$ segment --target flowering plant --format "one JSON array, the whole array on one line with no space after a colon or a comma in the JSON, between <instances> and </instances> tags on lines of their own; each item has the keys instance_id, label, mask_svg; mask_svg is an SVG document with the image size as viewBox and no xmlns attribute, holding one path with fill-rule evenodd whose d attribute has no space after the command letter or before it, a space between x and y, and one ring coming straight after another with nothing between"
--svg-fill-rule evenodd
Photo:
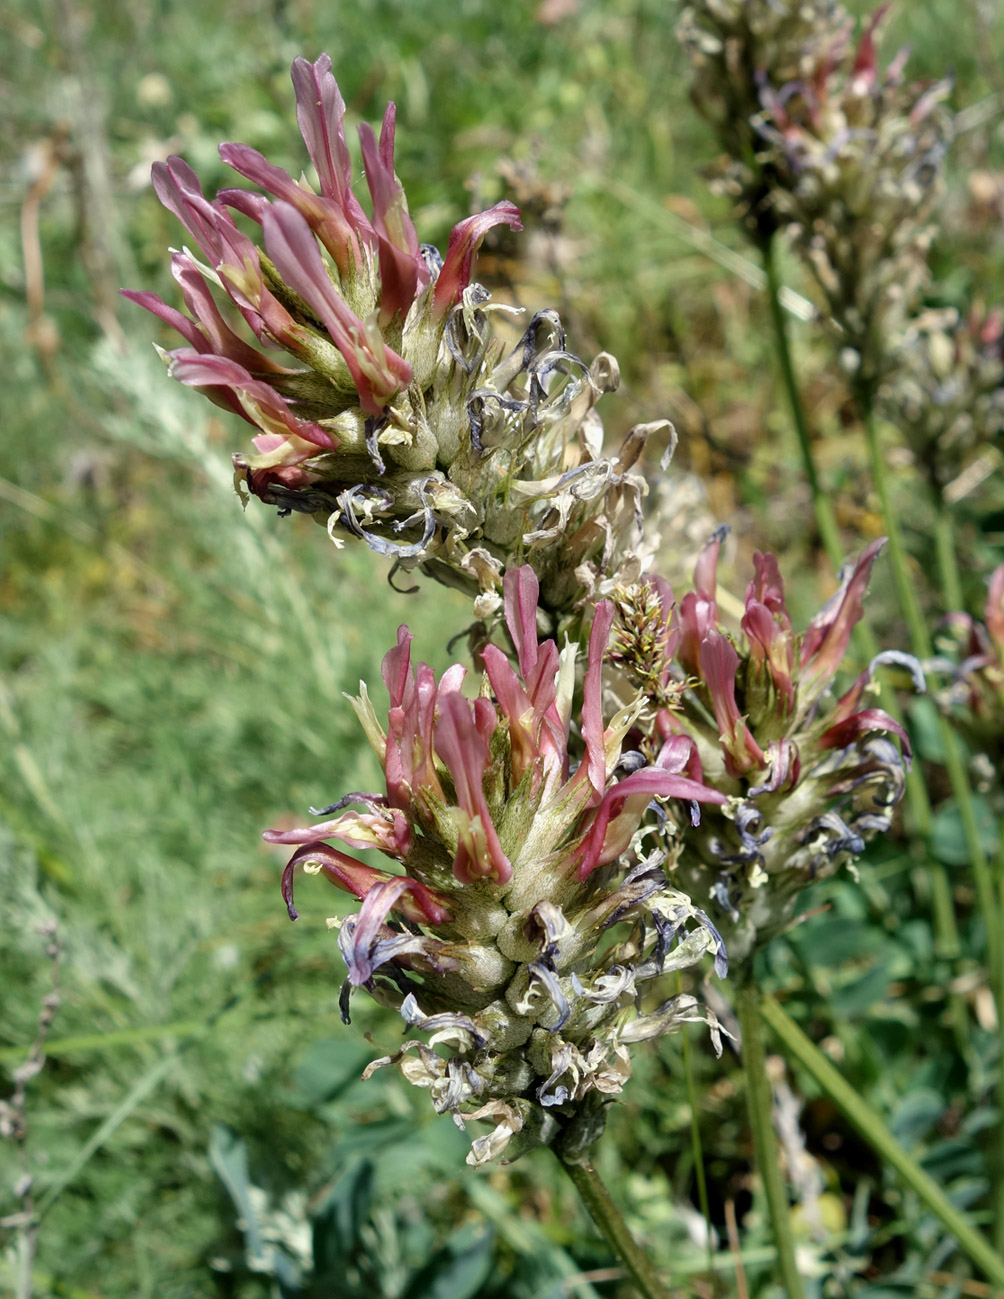
<instances>
[{"instance_id":1,"label":"flowering plant","mask_svg":"<svg viewBox=\"0 0 1004 1299\"><path fill-rule=\"evenodd\" d=\"M949 683L939 694L939 702L985 762L989 761L994 776L998 774L1004 739L1004 567L1003 563L991 574L982 623L965 612L956 611L948 615L943 624L941 653L932 663L932 667L947 674Z\"/></svg>"},{"instance_id":2,"label":"flowering plant","mask_svg":"<svg viewBox=\"0 0 1004 1299\"><path fill-rule=\"evenodd\" d=\"M459 1121L491 1117L495 1130L474 1142L468 1162L481 1163L506 1151L515 1133L524 1145L562 1138L566 1149L588 1147L602 1129L603 1099L619 1092L630 1073L628 1047L698 1018L708 1020L719 1052L717 1021L688 994L651 1000L663 974L694 965L710 950L720 977L728 971L725 950L713 923L666 878L658 850L640 859L630 849L651 799L684 801L697 822L699 803L724 804L727 797L687 773L694 746L683 736L669 736L651 764L622 763L621 746L638 709L622 706L603 726L602 665L615 607L599 603L592 622L579 726L585 753L574 771L570 757L576 648L537 638L538 581L528 565L505 574L505 616L518 667L492 643L483 649L484 672L477 699L461 694L465 670L456 664L437 681L428 665L411 666L411 635L404 626L382 666L391 706L385 731L364 686L354 706L385 769L386 794L350 794L324 811L341 815L309 828L265 832L267 842L298 845L283 875L283 893L293 919L293 880L297 869L319 874L362 900L361 910L339 924L339 943L349 971L341 1004L347 1022L352 991L360 987L399 1010L408 1027L430 1035L427 1044L417 1039L369 1067L396 1064L410 1082L430 1089L434 1105ZM400 868L400 875L365 866L325 839L354 848L376 847Z\"/></svg>"},{"instance_id":3,"label":"flowering plant","mask_svg":"<svg viewBox=\"0 0 1004 1299\"><path fill-rule=\"evenodd\" d=\"M253 449L234 455L238 487L287 513L296 509L324 521L336 545L351 535L408 569L417 565L478 597L478 617L498 610L503 569L532 553L548 609L567 616L583 595L620 574L641 574L633 546L645 482L630 472L650 434L671 431L666 420L634 428L615 459L602 457L602 428L594 408L601 395L618 387L615 359L603 353L589 366L567 350L563 325L554 310L537 313L511 347L496 335L496 321L514 314L472 279L477 249L487 232L499 224L521 230L518 208L506 200L461 222L452 230L445 258L431 245L420 244L394 166L395 108L388 105L379 139L365 123L358 130L373 214L368 217L355 195L344 127L345 106L326 54L313 63L298 57L292 71L300 129L318 178L318 192L241 143L220 145L222 160L266 193L228 187L209 200L190 166L177 156L153 167L153 186L162 203L181 221L209 263L202 263L187 249L173 253L172 270L190 314L186 315L149 292L124 292L178 331L190 346L161 353L171 376L254 426ZM242 233L233 212L260 228L260 245ZM255 338L256 347L230 325L235 314ZM226 296L222 312L213 289Z\"/></svg>"},{"instance_id":4,"label":"flowering plant","mask_svg":"<svg viewBox=\"0 0 1004 1299\"><path fill-rule=\"evenodd\" d=\"M709 810L698 828L689 828L671 811L667 819L677 840L675 877L690 895L719 915L731 955L740 959L792 922L799 890L854 860L868 838L889 828L894 807L902 797L911 748L904 728L884 710L867 706L875 669L883 662L908 668L918 689L925 686L918 662L897 650L881 653L839 697L831 690L862 608L868 578L884 541L873 542L843 572L839 589L801 635L796 634L786 606L780 569L774 555L756 553L738 637L723 626L716 596L721 529L702 550L694 574L694 588L677 604L667 582L652 576L620 600L612 655L649 703L646 746L683 740L691 746L691 774L729 797Z\"/></svg>"}]
</instances>

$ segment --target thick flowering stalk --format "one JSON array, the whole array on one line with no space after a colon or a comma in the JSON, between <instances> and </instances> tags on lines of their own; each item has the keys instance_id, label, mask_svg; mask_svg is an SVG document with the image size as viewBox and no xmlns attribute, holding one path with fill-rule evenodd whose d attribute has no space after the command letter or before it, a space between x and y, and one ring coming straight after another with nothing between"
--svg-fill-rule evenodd
<instances>
[{"instance_id":1,"label":"thick flowering stalk","mask_svg":"<svg viewBox=\"0 0 1004 1299\"><path fill-rule=\"evenodd\" d=\"M711 808L693 831L671 810L666 830L677 843L675 879L700 905L707 905L724 931L731 955L742 958L791 922L800 889L854 861L868 838L889 828L893 809L902 796L911 747L899 722L868 703L874 671L881 662L907 667L919 689L925 684L917 662L895 650L879 655L844 693L836 697L831 688L859 618L870 572L883 543L874 541L843 573L839 589L801 635L794 632L775 556L757 553L738 635L723 625L715 596L721 531L710 540L696 565L694 588L677 604L667 583L656 576L621 594L611 656L650 703L640 748L644 754L674 738L692 745L690 775L728 796L728 805Z\"/></svg>"},{"instance_id":2,"label":"thick flowering stalk","mask_svg":"<svg viewBox=\"0 0 1004 1299\"><path fill-rule=\"evenodd\" d=\"M175 252L171 268L184 296L187 315L148 292L125 292L180 333L188 346L162 353L171 375L254 426L253 449L235 454L238 486L281 510L308 512L327 524L335 544L351 535L408 568L419 566L470 591L480 618L501 606L501 573L531 555L542 577L542 603L559 614L613 582L642 572L633 550L644 482L629 472L649 434L670 429L665 422L633 429L616 460L601 457L602 428L593 407L619 383L616 361L602 354L589 366L566 349L564 329L554 311L537 312L514 347L496 338L496 320L519 312L498 304L472 279L478 247L493 226L521 229L519 210L507 200L458 223L444 255L419 241L394 164L395 109L389 104L378 139L366 124L358 129L372 212L368 215L354 194L342 99L327 54L313 62L298 57L292 68L298 122L318 185L295 179L246 144L221 144L221 158L259 189L229 188L208 199L194 171L177 156L153 167L153 188L202 253ZM233 212L254 223L261 235L253 241L237 226Z\"/></svg>"},{"instance_id":3,"label":"thick flowering stalk","mask_svg":"<svg viewBox=\"0 0 1004 1299\"><path fill-rule=\"evenodd\" d=\"M717 1025L692 996L659 994L660 976L693 965L711 951L720 977L727 971L724 946L711 921L667 880L659 851L640 860L631 848L652 799L685 806L687 821L699 822L699 804L724 805L727 797L694 776L695 745L683 736L670 736L649 764L620 750L638 709L623 708L604 724L601 668L615 608L604 601L594 611L578 727L585 753L574 770L571 758L575 647L537 640L538 582L528 565L504 574L505 615L518 666L493 644L483 650L484 671L477 699L461 693L465 669L455 665L437 681L428 665L411 663L411 635L404 626L382 667L391 705L384 728L364 687L355 709L386 771L385 793L351 794L323 812L330 819L303 829L265 832L266 841L298 845L283 875L283 892L292 918L295 872L317 873L362 900L360 911L341 922L338 940L349 971L341 1003L347 1021L351 994L360 987L400 1012L407 1026L422 1035L368 1069L394 1064L413 1084L429 1088L436 1110L450 1112L461 1127L470 1119L492 1119L494 1131L475 1140L468 1161L475 1164L562 1135L564 1156L600 1135L605 1100L620 1091L630 1073L629 1046L698 1018ZM363 866L343 848L376 847L395 864L392 871Z\"/></svg>"}]
</instances>

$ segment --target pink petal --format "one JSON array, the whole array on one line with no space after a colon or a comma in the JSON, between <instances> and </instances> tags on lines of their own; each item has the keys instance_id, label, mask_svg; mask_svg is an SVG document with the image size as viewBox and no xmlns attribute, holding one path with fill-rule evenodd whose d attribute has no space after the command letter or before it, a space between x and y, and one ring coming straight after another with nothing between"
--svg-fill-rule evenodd
<instances>
[{"instance_id":1,"label":"pink petal","mask_svg":"<svg viewBox=\"0 0 1004 1299\"><path fill-rule=\"evenodd\" d=\"M502 202L457 224L451 233L446 257L434 288L433 309L435 316L442 317L447 313L470 283L475 255L486 233L496 225L505 224L515 231L523 230L519 209L509 201Z\"/></svg>"}]
</instances>

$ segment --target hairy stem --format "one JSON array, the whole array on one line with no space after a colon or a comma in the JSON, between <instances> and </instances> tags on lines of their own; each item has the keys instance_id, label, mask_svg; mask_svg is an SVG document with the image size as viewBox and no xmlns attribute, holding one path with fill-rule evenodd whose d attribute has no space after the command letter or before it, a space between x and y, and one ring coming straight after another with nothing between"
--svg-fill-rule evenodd
<instances>
[{"instance_id":1,"label":"hairy stem","mask_svg":"<svg viewBox=\"0 0 1004 1299\"><path fill-rule=\"evenodd\" d=\"M1004 1284L1004 1260L952 1204L934 1181L899 1144L880 1118L771 996L761 999L760 1011L764 1020L776 1035L788 1054L804 1068L868 1143L896 1172L955 1239L974 1264L996 1285Z\"/></svg>"},{"instance_id":2,"label":"hairy stem","mask_svg":"<svg viewBox=\"0 0 1004 1299\"><path fill-rule=\"evenodd\" d=\"M669 1299L669 1293L658 1279L649 1260L633 1239L624 1220L599 1175L591 1164L566 1161L558 1150L551 1146L559 1161L576 1188L596 1227L634 1282L642 1299Z\"/></svg>"},{"instance_id":3,"label":"hairy stem","mask_svg":"<svg viewBox=\"0 0 1004 1299\"><path fill-rule=\"evenodd\" d=\"M803 1299L804 1289L796 1262L787 1191L781 1169L779 1152L773 1121L771 1088L767 1077L763 1027L760 1012L760 994L748 976L739 989L736 1007L742 1034L742 1059L757 1166L765 1189L781 1277L788 1299Z\"/></svg>"}]
</instances>

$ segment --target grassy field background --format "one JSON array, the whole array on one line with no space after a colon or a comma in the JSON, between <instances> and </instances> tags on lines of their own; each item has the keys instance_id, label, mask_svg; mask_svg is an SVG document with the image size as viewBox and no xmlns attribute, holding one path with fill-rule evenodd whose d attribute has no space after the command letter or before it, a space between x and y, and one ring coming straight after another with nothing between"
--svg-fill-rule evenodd
<instances>
[{"instance_id":1,"label":"grassy field background","mask_svg":"<svg viewBox=\"0 0 1004 1299\"><path fill-rule=\"evenodd\" d=\"M41 1213L34 1296L256 1296L276 1293L438 1299L628 1295L570 1191L542 1156L479 1175L463 1168L464 1137L394 1076L357 1082L363 1064L399 1039L400 1027L361 1001L351 1029L337 1020L341 963L323 919L341 904L316 881L297 896L303 919L291 927L277 890L283 856L261 845L260 828L379 780L342 692L379 679L379 660L403 620L437 669L468 611L446 590L394 594L379 559L358 547L336 553L320 527L238 504L228 458L244 439L234 422L165 378L150 342L168 340L116 292L121 284L172 294L166 249L182 237L147 185L150 162L175 151L197 167L208 190L229 182L215 143L242 139L297 173L304 163L287 71L294 56L329 51L353 120L378 120L388 97L398 102L398 166L421 238L440 243L471 206L522 193L527 235L487 249L481 268L498 292L530 307L558 306L580 355L611 349L625 372L622 392L603 403L611 445L635 421L669 414L682 434L670 485L693 495L699 474L696 515L733 524L730 582L741 593L752 548L778 549L801 615L832 590L773 369L766 306L726 204L709 196L700 174L714 147L687 99L687 68L673 37L675 6L653 0L384 2L14 3L0 19L0 346L5 356L0 447L0 1062L9 1096L54 978L40 924L56 924L59 1000L42 1072L27 1083L23 1153ZM875 845L857 883L845 876L818 889L820 912L766 954L762 977L959 1204L985 1218L996 1043L982 970L982 934L927 712L914 715L961 927L961 954L935 953L926 876L896 837ZM984 1295L949 1240L811 1087L777 1061L807 1143L801 1245L820 1295ZM955 149L936 253L939 301L1002 300L1001 212L974 197L974 170L1004 188L999 8L901 4L885 47L910 39L917 75L942 76L949 56L969 125ZM717 1282L707 1274L679 1038L642 1055L603 1147L604 1170L681 1295L736 1294L736 1255L723 1251ZM770 1250L734 1057L715 1063L695 1030L696 1101L718 1240L738 1218L748 1293L768 1296ZM850 552L880 531L844 393L811 329L795 338L822 464ZM989 483L960 520L968 601L976 612L1003 528L1000 489ZM927 517L902 459L901 512L920 572L931 558ZM903 641L887 574L877 570L871 603L885 644ZM0 1217L19 1211L20 1143L3 1141ZM969 1001L969 1034L960 1045L944 1016L950 986ZM14 1284L25 1239L12 1215L1 1277ZM675 564L691 544L682 518Z\"/></svg>"}]
</instances>

